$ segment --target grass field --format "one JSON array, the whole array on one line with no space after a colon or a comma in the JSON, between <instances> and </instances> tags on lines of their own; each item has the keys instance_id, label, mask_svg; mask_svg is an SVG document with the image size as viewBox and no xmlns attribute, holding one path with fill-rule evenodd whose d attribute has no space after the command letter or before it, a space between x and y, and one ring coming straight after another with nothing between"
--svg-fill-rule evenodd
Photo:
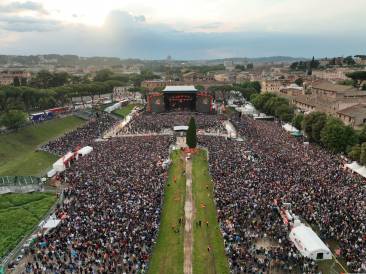
<instances>
[{"instance_id":1,"label":"grass field","mask_svg":"<svg viewBox=\"0 0 366 274\"><path fill-rule=\"evenodd\" d=\"M208 164L205 150L193 156L193 165L192 169L193 181L193 196L195 204L195 219L193 227L193 233L194 237L193 244L193 273L221 274L230 273L228 262L224 249L224 245L218 222L217 221L216 208L213 197L213 184L208 171ZM200 219L202 223L201 227L196 224ZM208 252L208 247L210 247L210 252ZM208 221L208 226L206 225L206 221Z\"/></svg>"},{"instance_id":2,"label":"grass field","mask_svg":"<svg viewBox=\"0 0 366 274\"><path fill-rule=\"evenodd\" d=\"M34 126L30 126L13 133L0 135L0 176L9 175L34 175L36 176L45 171L54 161L58 157L42 152L36 152L35 149L41 144L46 142L51 139L59 136L82 125L85 121L79 118L72 116L61 119L56 119L39 124Z\"/></svg>"},{"instance_id":3,"label":"grass field","mask_svg":"<svg viewBox=\"0 0 366 274\"><path fill-rule=\"evenodd\" d=\"M32 230L39 222L41 218L45 215L56 199L56 195L49 193L31 193L29 194L8 194L0 195L0 258L14 248L18 242Z\"/></svg>"},{"instance_id":4,"label":"grass field","mask_svg":"<svg viewBox=\"0 0 366 274\"><path fill-rule=\"evenodd\" d=\"M121 108L114 111L113 110L113 114L117 115L123 118L127 116L132 110L135 106L141 106L138 104L130 104L126 106Z\"/></svg>"},{"instance_id":5,"label":"grass field","mask_svg":"<svg viewBox=\"0 0 366 274\"><path fill-rule=\"evenodd\" d=\"M183 251L184 235L184 225L178 223L179 218L184 218L185 184L186 177L182 174L185 169L185 164L181 157L180 151L174 151L171 156L172 160L172 164L169 169L169 175L168 182L165 188L164 202L163 207L159 233L157 241L153 251L148 273L153 274L170 274L183 273L183 266L184 256ZM174 232L172 226L175 226L175 229L179 228L179 232Z\"/></svg>"}]
</instances>

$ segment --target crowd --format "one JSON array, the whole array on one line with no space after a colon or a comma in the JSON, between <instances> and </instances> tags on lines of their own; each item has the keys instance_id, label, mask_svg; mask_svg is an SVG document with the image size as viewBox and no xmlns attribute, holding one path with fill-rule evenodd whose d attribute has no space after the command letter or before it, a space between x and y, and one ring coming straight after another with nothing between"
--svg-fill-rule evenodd
<instances>
[{"instance_id":1,"label":"crowd","mask_svg":"<svg viewBox=\"0 0 366 274\"><path fill-rule=\"evenodd\" d=\"M230 258L231 266L234 273L261 273L277 267L282 274L298 267L301 273L317 273L317 265L313 262L303 258L288 239L288 228L279 216L277 209L284 203L291 203L293 212L314 227L324 241L331 240L339 244L339 253L345 260L350 272L366 272L366 187L363 179L344 170L342 159L314 145L304 145L303 140L296 139L284 131L278 123L254 120L246 117L232 119L232 122L245 141L239 142L216 137L200 136L199 143L208 148L210 155L210 170L215 183L215 195L220 223L222 228L227 253Z\"/></svg>"},{"instance_id":2,"label":"crowd","mask_svg":"<svg viewBox=\"0 0 366 274\"><path fill-rule=\"evenodd\" d=\"M110 128L118 122L118 120L111 116L107 114L103 113L99 113L90 119L87 124L68 133L67 133L61 137L55 139L40 147L41 150L55 154L60 156L64 155L68 151L74 151L78 146L81 147L88 145L90 145L93 141L95 139L102 136L105 131Z\"/></svg>"},{"instance_id":3,"label":"crowd","mask_svg":"<svg viewBox=\"0 0 366 274\"><path fill-rule=\"evenodd\" d=\"M39 238L30 256L31 258L26 266L25 273L145 273L149 260L152 246L156 238L160 221L160 214L164 183L168 177L161 163L168 157L169 147L172 141L169 136L157 136L153 137L130 137L116 138L108 141L93 143L93 153L78 160L64 175L64 179L68 181L68 185L64 192L65 198L63 204L56 209L56 216L62 219L61 224L50 233Z\"/></svg>"},{"instance_id":4,"label":"crowd","mask_svg":"<svg viewBox=\"0 0 366 274\"><path fill-rule=\"evenodd\" d=\"M192 114L187 112L179 113L173 112L175 113L152 114L144 113L138 115L128 124L122 129L121 134L153 133L160 133L166 130L172 130L174 126L188 125L190 118L194 116L196 124L198 130L203 130L209 133L221 133L225 132L225 128L223 124L225 117L220 115L208 115L196 113Z\"/></svg>"},{"instance_id":5,"label":"crowd","mask_svg":"<svg viewBox=\"0 0 366 274\"><path fill-rule=\"evenodd\" d=\"M294 270L303 273L318 273L318 267L316 263L301 256L288 238L289 230L278 214L278 207L290 202L293 212L314 228L324 241L332 240L339 245L339 254L346 262L350 272L366 272L366 188L363 179L344 170L342 159L312 144L304 145L303 140L294 138L283 130L280 124L274 122L256 121L247 117L235 117L231 121L245 142L236 141L214 136L199 136L199 144L208 148L210 172L214 181L218 217L231 267L233 273L267 273L271 268L280 273L290 273ZM135 137L131 136L93 143L94 152L77 161L63 176L68 183L64 193L66 200L56 209L56 215L62 219L61 225L49 234L38 239L24 273L144 273L147 268L152 248L158 231L163 189L167 175L161 164L168 156L169 146L173 140L167 136ZM79 129L46 145L44 149L60 154L79 145L88 144L116 121L104 115ZM141 114L128 124L125 133L161 132L165 129L188 123L191 114ZM195 114L197 129L225 131L222 123L223 117Z\"/></svg>"}]
</instances>

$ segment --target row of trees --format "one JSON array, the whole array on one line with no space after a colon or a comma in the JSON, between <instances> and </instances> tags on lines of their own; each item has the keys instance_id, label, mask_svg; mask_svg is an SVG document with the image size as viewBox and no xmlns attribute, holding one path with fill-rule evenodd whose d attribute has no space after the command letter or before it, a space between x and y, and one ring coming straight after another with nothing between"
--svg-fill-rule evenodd
<instances>
[{"instance_id":1,"label":"row of trees","mask_svg":"<svg viewBox=\"0 0 366 274\"><path fill-rule=\"evenodd\" d=\"M268 93L262 94L253 94L250 99L251 103L253 104L255 108L269 115L275 116L281 120L287 122L293 121L294 113L294 109L286 98L280 97L274 94Z\"/></svg>"},{"instance_id":2,"label":"row of trees","mask_svg":"<svg viewBox=\"0 0 366 274\"><path fill-rule=\"evenodd\" d=\"M349 152L352 146L358 143L360 139L359 133L351 127L345 125L342 121L337 118L327 115L322 112L313 112L305 116L301 114L296 115L293 120L293 125L304 131L310 142L316 143L334 152L339 153Z\"/></svg>"},{"instance_id":3,"label":"row of trees","mask_svg":"<svg viewBox=\"0 0 366 274\"><path fill-rule=\"evenodd\" d=\"M7 86L0 88L0 112L6 112L12 109L16 109L28 112L34 110L38 110L45 109L57 106L63 106L71 102L72 97L80 97L91 96L93 101L95 96L112 92L114 86L119 86L123 84L120 81L112 81L100 82L94 82L87 84L77 84L58 87L45 89L41 89L23 86L19 87Z\"/></svg>"},{"instance_id":4,"label":"row of trees","mask_svg":"<svg viewBox=\"0 0 366 274\"><path fill-rule=\"evenodd\" d=\"M290 122L297 128L304 131L310 142L316 143L336 153L348 153L352 151L352 147L356 145L359 146L364 142L366 142L366 127L361 131L356 131L351 127L346 125L340 120L321 112L314 112L307 115L300 113L295 115L293 106L286 99L270 93L264 93L266 94L253 95L251 99L252 104L259 110L269 115L275 116L285 122ZM358 147L356 146L355 149L357 152Z\"/></svg>"}]
</instances>

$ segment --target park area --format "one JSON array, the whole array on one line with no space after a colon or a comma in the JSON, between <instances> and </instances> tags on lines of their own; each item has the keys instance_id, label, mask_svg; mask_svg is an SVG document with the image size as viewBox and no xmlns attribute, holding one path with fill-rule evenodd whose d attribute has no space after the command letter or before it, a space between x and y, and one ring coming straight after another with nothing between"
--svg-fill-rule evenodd
<instances>
[{"instance_id":1,"label":"park area","mask_svg":"<svg viewBox=\"0 0 366 274\"><path fill-rule=\"evenodd\" d=\"M157 243L154 248L151 262L149 268L149 273L154 274L160 273L163 274L168 274L183 273L183 241L184 227L183 222L185 194L185 177L184 175L185 165L180 151L174 151L171 155L172 163L169 169L169 175L167 183L165 187L164 201L161 218L160 228ZM182 223L179 225L179 218L182 218Z\"/></svg>"},{"instance_id":2,"label":"park area","mask_svg":"<svg viewBox=\"0 0 366 274\"><path fill-rule=\"evenodd\" d=\"M193 197L195 205L195 220L193 228L194 241L193 242L193 273L205 273L209 274L220 273L224 274L230 272L227 259L224 248L224 244L217 219L216 208L214 201L213 186L212 180L209 174L208 167L207 155L206 151L202 150L193 156L193 165L192 169L193 183ZM201 225L196 224L201 220Z\"/></svg>"},{"instance_id":3,"label":"park area","mask_svg":"<svg viewBox=\"0 0 366 274\"><path fill-rule=\"evenodd\" d=\"M136 104L128 104L128 105L118 109L114 111L113 110L113 115L114 114L123 118L124 118L132 111L134 107L138 107L142 105Z\"/></svg>"},{"instance_id":4,"label":"park area","mask_svg":"<svg viewBox=\"0 0 366 274\"><path fill-rule=\"evenodd\" d=\"M216 209L213 198L213 185L208 170L207 156L205 151L200 151L193 156L192 179L192 189L195 209L193 227L193 246L192 267L193 273L205 273L209 274L218 273L229 273L228 261L225 253L223 241L217 220ZM184 211L186 183L184 154L180 151L174 151L171 155L172 159L172 163L169 170L169 175L165 190L164 202L162 211L160 229L157 242L154 248L149 268L149 273L153 274L160 273L183 273L184 257ZM181 217L183 222L178 222ZM202 225L197 225L200 220Z\"/></svg>"},{"instance_id":5,"label":"park area","mask_svg":"<svg viewBox=\"0 0 366 274\"><path fill-rule=\"evenodd\" d=\"M49 153L36 151L37 147L42 144L65 133L83 125L86 121L74 116L70 116L65 118L48 121L35 125L26 127L12 133L0 135L0 176L31 175L38 176L47 171L47 170L58 157Z\"/></svg>"},{"instance_id":6,"label":"park area","mask_svg":"<svg viewBox=\"0 0 366 274\"><path fill-rule=\"evenodd\" d=\"M27 194L8 194L0 195L0 258L1 258L14 248L21 239L32 231L39 222L40 219L45 215L56 200L56 195L52 193L31 193Z\"/></svg>"}]
</instances>

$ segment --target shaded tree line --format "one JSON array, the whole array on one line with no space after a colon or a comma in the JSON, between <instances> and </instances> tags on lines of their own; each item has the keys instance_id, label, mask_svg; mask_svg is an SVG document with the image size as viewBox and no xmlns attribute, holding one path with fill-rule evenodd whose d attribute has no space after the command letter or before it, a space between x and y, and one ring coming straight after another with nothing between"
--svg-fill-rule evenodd
<instances>
[{"instance_id":1,"label":"shaded tree line","mask_svg":"<svg viewBox=\"0 0 366 274\"><path fill-rule=\"evenodd\" d=\"M260 111L265 113L276 117L283 121L288 122L292 121L294 114L294 109L293 107L286 98L280 97L274 94L268 93L262 94L253 94L250 99L250 100L254 107Z\"/></svg>"}]
</instances>

